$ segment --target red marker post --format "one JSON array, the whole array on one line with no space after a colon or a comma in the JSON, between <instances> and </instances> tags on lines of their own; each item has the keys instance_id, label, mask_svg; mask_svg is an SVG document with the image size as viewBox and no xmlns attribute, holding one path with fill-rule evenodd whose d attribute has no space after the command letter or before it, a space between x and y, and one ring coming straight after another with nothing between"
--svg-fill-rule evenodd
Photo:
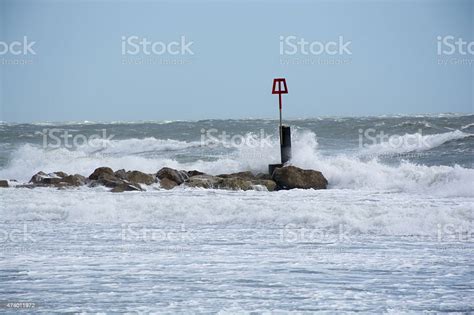
<instances>
[{"instance_id":1,"label":"red marker post","mask_svg":"<svg viewBox=\"0 0 474 315\"><path fill-rule=\"evenodd\" d=\"M272 94L278 94L279 96L279 111L280 125L279 123L280 131L280 142L282 145L282 138L283 140L282 133L282 94L288 94L288 91L286 81L284 78L277 78L273 80ZM283 88L282 90L282 86L283 84Z\"/></svg>"},{"instance_id":2,"label":"red marker post","mask_svg":"<svg viewBox=\"0 0 474 315\"><path fill-rule=\"evenodd\" d=\"M283 126L282 121L282 94L288 94L288 90L285 78L277 78L273 80L272 94L279 94L279 131L280 137L281 159L281 164L269 164L269 170L270 176L275 169L281 167L291 159L291 132L289 126Z\"/></svg>"}]
</instances>

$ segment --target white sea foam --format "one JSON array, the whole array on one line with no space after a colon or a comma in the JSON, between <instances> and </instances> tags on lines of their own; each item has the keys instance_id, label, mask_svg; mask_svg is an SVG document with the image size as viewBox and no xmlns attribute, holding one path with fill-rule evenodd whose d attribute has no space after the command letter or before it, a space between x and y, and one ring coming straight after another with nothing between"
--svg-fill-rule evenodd
<instances>
[{"instance_id":1,"label":"white sea foam","mask_svg":"<svg viewBox=\"0 0 474 315\"><path fill-rule=\"evenodd\" d=\"M306 190L298 190L275 192L253 191L231 191L179 188L169 191L130 192L119 194L108 193L104 188L84 188L60 191L52 188L40 188L28 191L28 199L24 189L0 190L0 196L5 203L0 212L1 219L8 222L31 221L103 222L111 223L132 222L202 224L241 224L281 226L292 224L322 228L335 232L342 225L347 229L360 233L375 233L392 235L437 234L438 225L451 225L468 230L473 219L472 198L459 199L455 202L449 198L441 197L429 198L425 196L402 193L398 194L391 194L375 191L360 191L337 189L320 191Z\"/></svg>"},{"instance_id":2,"label":"white sea foam","mask_svg":"<svg viewBox=\"0 0 474 315\"><path fill-rule=\"evenodd\" d=\"M469 123L471 124L468 124L464 126L461 127L461 130L464 130L469 128L474 127L474 123Z\"/></svg>"}]
</instances>

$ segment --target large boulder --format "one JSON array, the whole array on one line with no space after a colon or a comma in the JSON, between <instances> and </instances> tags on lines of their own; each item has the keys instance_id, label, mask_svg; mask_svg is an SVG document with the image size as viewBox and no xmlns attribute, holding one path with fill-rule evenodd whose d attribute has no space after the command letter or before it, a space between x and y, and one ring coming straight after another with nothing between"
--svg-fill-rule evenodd
<instances>
[{"instance_id":1,"label":"large boulder","mask_svg":"<svg viewBox=\"0 0 474 315\"><path fill-rule=\"evenodd\" d=\"M61 179L61 180L71 186L80 186L85 184L87 180L84 176L77 174L73 174L75 175L67 175Z\"/></svg>"},{"instance_id":2,"label":"large boulder","mask_svg":"<svg viewBox=\"0 0 474 315\"><path fill-rule=\"evenodd\" d=\"M160 180L160 184L161 188L168 190L173 188L179 185L175 182L167 178L164 178Z\"/></svg>"},{"instance_id":3,"label":"large boulder","mask_svg":"<svg viewBox=\"0 0 474 315\"><path fill-rule=\"evenodd\" d=\"M111 192L136 191L141 191L142 189L138 183L134 183L130 182L127 178L123 178L121 170L114 173L112 169L108 167L100 167L95 170L89 177L90 181L91 179L90 185L93 186L102 185L106 187L112 188ZM124 174L127 175L128 171Z\"/></svg>"},{"instance_id":4,"label":"large boulder","mask_svg":"<svg viewBox=\"0 0 474 315\"><path fill-rule=\"evenodd\" d=\"M195 170L192 170L187 172L188 177L190 177L200 175L205 175L205 173Z\"/></svg>"},{"instance_id":5,"label":"large boulder","mask_svg":"<svg viewBox=\"0 0 474 315\"><path fill-rule=\"evenodd\" d=\"M171 168L165 167L158 171L156 175L158 179L162 180L162 179L166 178L173 181L178 185L182 184L184 182L189 179L189 174L185 171L179 171Z\"/></svg>"},{"instance_id":6,"label":"large boulder","mask_svg":"<svg viewBox=\"0 0 474 315\"><path fill-rule=\"evenodd\" d=\"M256 179L255 175L252 172L248 171L243 171L245 172L240 172L227 174L223 174L217 175L217 177L226 178L240 178L245 179L252 180Z\"/></svg>"},{"instance_id":7,"label":"large boulder","mask_svg":"<svg viewBox=\"0 0 474 315\"><path fill-rule=\"evenodd\" d=\"M306 170L293 166L287 166L275 169L272 175L273 180L275 181L279 189L292 189L296 188L305 189L327 189L328 182L321 172L313 170Z\"/></svg>"},{"instance_id":8,"label":"large boulder","mask_svg":"<svg viewBox=\"0 0 474 315\"><path fill-rule=\"evenodd\" d=\"M217 176L205 175L198 175L192 177L186 182L186 186L190 187L212 189L240 190L257 190L261 187L265 187L268 191L273 191L276 187L276 183L271 180L261 180L257 179L251 180L236 176L234 177L222 177L222 175Z\"/></svg>"},{"instance_id":9,"label":"large boulder","mask_svg":"<svg viewBox=\"0 0 474 315\"><path fill-rule=\"evenodd\" d=\"M141 185L131 183L125 180L123 180L115 176L110 174L101 174L99 178L96 180L95 184L99 184L104 186L107 187L112 188L112 192L134 191L138 191L142 190L140 186Z\"/></svg>"},{"instance_id":10,"label":"large boulder","mask_svg":"<svg viewBox=\"0 0 474 315\"><path fill-rule=\"evenodd\" d=\"M216 188L219 178L214 176L208 175L197 175L189 178L186 183L186 186L198 188Z\"/></svg>"},{"instance_id":11,"label":"large boulder","mask_svg":"<svg viewBox=\"0 0 474 315\"><path fill-rule=\"evenodd\" d=\"M114 175L114 173L112 169L108 167L100 167L96 169L95 169L93 173L89 176L89 179L94 180L98 180L99 178L100 177L104 175Z\"/></svg>"},{"instance_id":12,"label":"large boulder","mask_svg":"<svg viewBox=\"0 0 474 315\"><path fill-rule=\"evenodd\" d=\"M134 171L127 172L126 177L129 182L136 184L141 184L150 185L156 182L156 177L152 175L137 171L136 170Z\"/></svg>"},{"instance_id":13,"label":"large boulder","mask_svg":"<svg viewBox=\"0 0 474 315\"><path fill-rule=\"evenodd\" d=\"M6 180L0 180L0 188L5 188L9 187L8 181Z\"/></svg>"},{"instance_id":14,"label":"large boulder","mask_svg":"<svg viewBox=\"0 0 474 315\"><path fill-rule=\"evenodd\" d=\"M60 171L52 173L47 174L41 171L34 175L33 175L30 181L34 186L52 186L60 188L70 186L78 186L86 184L86 178L78 174L73 175L69 175L64 172Z\"/></svg>"}]
</instances>

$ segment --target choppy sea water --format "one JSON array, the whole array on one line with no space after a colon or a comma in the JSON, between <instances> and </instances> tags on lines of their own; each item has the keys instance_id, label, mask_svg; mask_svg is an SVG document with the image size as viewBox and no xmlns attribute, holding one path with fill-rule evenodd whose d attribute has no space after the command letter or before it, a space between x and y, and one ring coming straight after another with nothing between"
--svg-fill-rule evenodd
<instances>
[{"instance_id":1,"label":"choppy sea water","mask_svg":"<svg viewBox=\"0 0 474 315\"><path fill-rule=\"evenodd\" d=\"M179 187L170 191L160 190L158 184L143 192L111 193L101 187L60 190L46 188L30 189L12 188L0 190L0 312L112 312L135 311L172 313L181 312L261 313L280 312L362 312L367 313L474 312L473 228L474 208L474 115L439 115L434 116L345 118L323 118L292 121L293 165L321 170L329 180L329 189L324 191L300 190L274 192L201 190ZM155 172L163 166L199 170L214 174L246 170L265 172L268 164L278 162L277 122L269 120L209 120L193 122L85 122L26 124L0 124L0 179L17 179L12 184L27 182L36 171L89 174L98 166ZM65 131L77 142L72 146L51 136L63 135ZM83 138L104 133L112 139L81 142ZM207 136L221 136L224 131L230 137L213 139ZM253 143L263 135L267 140Z\"/></svg>"}]
</instances>

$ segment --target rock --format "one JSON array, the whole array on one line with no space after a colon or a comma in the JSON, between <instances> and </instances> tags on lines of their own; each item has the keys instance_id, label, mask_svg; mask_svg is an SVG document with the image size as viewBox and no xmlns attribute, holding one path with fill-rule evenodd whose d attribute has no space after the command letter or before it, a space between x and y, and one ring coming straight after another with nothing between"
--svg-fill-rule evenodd
<instances>
[{"instance_id":1,"label":"rock","mask_svg":"<svg viewBox=\"0 0 474 315\"><path fill-rule=\"evenodd\" d=\"M239 178L252 180L256 178L255 177L250 171L247 171L243 172L236 172L238 173L225 174L217 175L217 177L226 178Z\"/></svg>"},{"instance_id":2,"label":"rock","mask_svg":"<svg viewBox=\"0 0 474 315\"><path fill-rule=\"evenodd\" d=\"M64 172L60 171L52 173L58 177L63 178L69 175Z\"/></svg>"},{"instance_id":3,"label":"rock","mask_svg":"<svg viewBox=\"0 0 474 315\"><path fill-rule=\"evenodd\" d=\"M142 190L142 189L133 185L131 185L123 183L123 184L118 185L111 189L111 192L116 192L133 191L138 191Z\"/></svg>"},{"instance_id":4,"label":"rock","mask_svg":"<svg viewBox=\"0 0 474 315\"><path fill-rule=\"evenodd\" d=\"M132 171L126 173L126 179L132 183L137 184L141 184L150 185L156 182L156 177L153 176L139 171Z\"/></svg>"},{"instance_id":5,"label":"rock","mask_svg":"<svg viewBox=\"0 0 474 315\"><path fill-rule=\"evenodd\" d=\"M188 171L187 173L189 178L190 177L200 175L205 175L205 173L195 170L191 170L193 171Z\"/></svg>"},{"instance_id":6,"label":"rock","mask_svg":"<svg viewBox=\"0 0 474 315\"><path fill-rule=\"evenodd\" d=\"M240 190L250 190L257 189L257 185L263 186L267 188L267 190L271 191L275 190L277 185L274 181L270 180L251 180L239 177L230 177L224 178L219 176L203 175L192 176L186 183L186 186L190 187L194 187L210 189L217 189Z\"/></svg>"},{"instance_id":7,"label":"rock","mask_svg":"<svg viewBox=\"0 0 474 315\"><path fill-rule=\"evenodd\" d=\"M185 171L179 171L171 168L165 167L161 169L160 169L157 174L156 176L161 180L165 178L169 179L173 181L179 185L181 184L188 179L189 179L188 173Z\"/></svg>"},{"instance_id":8,"label":"rock","mask_svg":"<svg viewBox=\"0 0 474 315\"><path fill-rule=\"evenodd\" d=\"M233 177L229 178L222 178L217 182L217 186L214 188L220 189L241 190L251 190L254 188L252 182L248 180L238 177Z\"/></svg>"},{"instance_id":9,"label":"rock","mask_svg":"<svg viewBox=\"0 0 474 315\"><path fill-rule=\"evenodd\" d=\"M209 188L215 188L219 179L217 177L209 175L197 175L191 177L187 180L186 185L190 187Z\"/></svg>"},{"instance_id":10,"label":"rock","mask_svg":"<svg viewBox=\"0 0 474 315\"><path fill-rule=\"evenodd\" d=\"M114 175L114 173L112 169L108 167L100 167L96 169L95 169L93 173L89 176L89 179L94 180L100 179L99 178L100 176L105 175Z\"/></svg>"},{"instance_id":11,"label":"rock","mask_svg":"<svg viewBox=\"0 0 474 315\"><path fill-rule=\"evenodd\" d=\"M115 170L114 175L117 177L124 180L127 180L127 172L123 169L121 169L116 171Z\"/></svg>"},{"instance_id":12,"label":"rock","mask_svg":"<svg viewBox=\"0 0 474 315\"><path fill-rule=\"evenodd\" d=\"M263 186L269 191L274 191L277 189L277 185L275 181L271 180L263 179L262 180L258 180L252 181L252 183L255 187L255 185Z\"/></svg>"},{"instance_id":13,"label":"rock","mask_svg":"<svg viewBox=\"0 0 474 315\"><path fill-rule=\"evenodd\" d=\"M101 175L100 175L99 179L95 182L105 186L111 188L113 192L134 191L140 191L142 190L140 186L138 184L134 184L116 177L115 178L114 174L109 174L105 173Z\"/></svg>"},{"instance_id":14,"label":"rock","mask_svg":"<svg viewBox=\"0 0 474 315\"><path fill-rule=\"evenodd\" d=\"M64 188L68 186L78 186L82 185L86 183L86 179L84 176L77 174L73 175L69 175L63 172L56 172L48 174L44 173L45 172L40 171L32 177L30 181L33 185L33 187L42 186L53 186L59 188ZM25 187L24 185L19 187Z\"/></svg>"},{"instance_id":15,"label":"rock","mask_svg":"<svg viewBox=\"0 0 474 315\"><path fill-rule=\"evenodd\" d=\"M58 174L63 175L66 173L60 172L59 172L47 174L41 171L31 177L30 183L34 184L36 186L58 186L63 181L61 177L60 177L55 173L60 173Z\"/></svg>"},{"instance_id":16,"label":"rock","mask_svg":"<svg viewBox=\"0 0 474 315\"><path fill-rule=\"evenodd\" d=\"M62 177L62 181L66 183L71 186L80 186L85 184L86 183L86 179L84 176L77 174L73 175L68 175L63 178Z\"/></svg>"},{"instance_id":17,"label":"rock","mask_svg":"<svg viewBox=\"0 0 474 315\"><path fill-rule=\"evenodd\" d=\"M266 180L272 180L272 176L270 174L264 173L260 173L255 176L257 178L255 179Z\"/></svg>"},{"instance_id":18,"label":"rock","mask_svg":"<svg viewBox=\"0 0 474 315\"><path fill-rule=\"evenodd\" d=\"M168 190L173 188L179 185L174 181L167 178L162 178L164 179L160 180L160 186L165 189Z\"/></svg>"},{"instance_id":19,"label":"rock","mask_svg":"<svg viewBox=\"0 0 474 315\"><path fill-rule=\"evenodd\" d=\"M5 188L9 187L8 181L6 180L0 180L0 188Z\"/></svg>"},{"instance_id":20,"label":"rock","mask_svg":"<svg viewBox=\"0 0 474 315\"><path fill-rule=\"evenodd\" d=\"M29 182L35 184L42 183L42 181L45 177L49 176L47 174L42 171L39 171L39 172L32 176L32 177Z\"/></svg>"},{"instance_id":21,"label":"rock","mask_svg":"<svg viewBox=\"0 0 474 315\"><path fill-rule=\"evenodd\" d=\"M293 166L285 166L287 167L278 168L274 170L272 177L276 183L279 189L292 189L296 188L305 189L326 189L328 184L326 179L321 172L313 170L304 170L300 168Z\"/></svg>"},{"instance_id":22,"label":"rock","mask_svg":"<svg viewBox=\"0 0 474 315\"><path fill-rule=\"evenodd\" d=\"M42 184L51 185L58 185L63 182L63 179L59 177L44 177L41 182Z\"/></svg>"}]
</instances>

